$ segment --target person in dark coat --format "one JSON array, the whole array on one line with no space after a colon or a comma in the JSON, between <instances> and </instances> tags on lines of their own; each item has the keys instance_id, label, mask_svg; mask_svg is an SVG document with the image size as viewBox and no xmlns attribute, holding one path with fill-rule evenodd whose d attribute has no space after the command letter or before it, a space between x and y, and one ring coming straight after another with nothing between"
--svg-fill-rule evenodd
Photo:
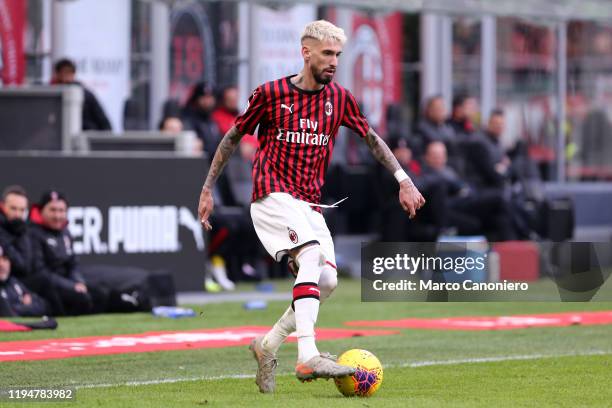
<instances>
[{"instance_id":1,"label":"person in dark coat","mask_svg":"<svg viewBox=\"0 0 612 408\"><path fill-rule=\"evenodd\" d=\"M194 130L203 143L203 149L211 160L223 136L220 131L217 124L213 119L212 114L216 104L216 98L213 88L204 82L200 82L194 86L185 106L182 111L183 119L187 129Z\"/></svg>"},{"instance_id":2,"label":"person in dark coat","mask_svg":"<svg viewBox=\"0 0 612 408\"><path fill-rule=\"evenodd\" d=\"M31 231L37 271L49 279L51 286L61 301L61 309L54 312L58 314L76 315L94 312L95 288L89 288L79 270L79 264L72 248L72 238L67 227L67 201L63 195L55 190L44 193L39 203L30 210Z\"/></svg>"},{"instance_id":3,"label":"person in dark coat","mask_svg":"<svg viewBox=\"0 0 612 408\"><path fill-rule=\"evenodd\" d=\"M490 200L499 203L497 212L498 216L493 218L495 226L495 240L503 241L517 239L517 232L515 227L516 219L516 212L512 199L511 179L512 175L512 164L500 142L505 126L504 111L496 109L491 112L486 130L474 133L469 140L462 144L462 151L466 158L466 165L465 176L468 181L477 191L477 195L481 201Z\"/></svg>"},{"instance_id":4,"label":"person in dark coat","mask_svg":"<svg viewBox=\"0 0 612 408\"><path fill-rule=\"evenodd\" d=\"M454 128L446 122L447 114L447 109L444 99L441 95L437 95L430 98L424 103L422 116L416 125L415 132L416 136L419 141L419 155L423 155L426 146L435 141L439 141L445 144L448 153L449 165L458 170L462 169L462 164L460 160L457 143L457 139Z\"/></svg>"},{"instance_id":5,"label":"person in dark coat","mask_svg":"<svg viewBox=\"0 0 612 408\"><path fill-rule=\"evenodd\" d=\"M75 79L76 73L76 66L74 62L68 59L62 59L57 61L54 67L54 75L52 80L52 84L57 85L79 85L83 90L84 94L84 98L82 110L82 130L113 130L104 110L94 94L83 85Z\"/></svg>"},{"instance_id":6,"label":"person in dark coat","mask_svg":"<svg viewBox=\"0 0 612 408\"><path fill-rule=\"evenodd\" d=\"M11 263L11 274L22 282L31 290L46 299L52 310L61 310L61 302L50 284L49 277L39 272L36 266L32 239L29 233L29 226L25 219L28 206L28 200L25 188L15 185L4 189L0 202L0 244Z\"/></svg>"},{"instance_id":7,"label":"person in dark coat","mask_svg":"<svg viewBox=\"0 0 612 408\"><path fill-rule=\"evenodd\" d=\"M4 252L2 246L0 246L0 316L6 317L17 316L43 316L49 314L49 309L44 300L34 293L30 292L28 288L18 279L11 275L11 262Z\"/></svg>"},{"instance_id":8,"label":"person in dark coat","mask_svg":"<svg viewBox=\"0 0 612 408\"><path fill-rule=\"evenodd\" d=\"M474 190L448 163L446 147L444 143L440 141L432 141L425 148L425 153L423 159L423 177L441 181L445 185L446 196L445 207L444 211L447 223L445 226L451 229L455 229L459 235L476 235L484 233L483 224L480 219L481 215L480 210L481 206ZM489 211L491 203L485 202L482 206Z\"/></svg>"},{"instance_id":9,"label":"person in dark coat","mask_svg":"<svg viewBox=\"0 0 612 408\"><path fill-rule=\"evenodd\" d=\"M478 104L475 98L466 94L459 94L453 98L451 116L447 122L453 129L458 141L462 141L471 137L477 130L477 129L474 119L477 115L478 111Z\"/></svg>"},{"instance_id":10,"label":"person in dark coat","mask_svg":"<svg viewBox=\"0 0 612 408\"><path fill-rule=\"evenodd\" d=\"M503 111L497 109L492 111L487 127L484 131L475 133L470 140L465 143L463 151L466 156L466 177L476 186L480 189L487 189L504 190L511 178L511 161L500 143L500 140L503 133L505 124Z\"/></svg>"},{"instance_id":11,"label":"person in dark coat","mask_svg":"<svg viewBox=\"0 0 612 408\"><path fill-rule=\"evenodd\" d=\"M0 244L4 249L5 254L11 262L12 266L12 274L22 280L32 275L34 266L34 260L32 247L29 235L27 233L26 213L28 206L28 199L25 190L20 186L15 185L5 188L0 199Z\"/></svg>"}]
</instances>

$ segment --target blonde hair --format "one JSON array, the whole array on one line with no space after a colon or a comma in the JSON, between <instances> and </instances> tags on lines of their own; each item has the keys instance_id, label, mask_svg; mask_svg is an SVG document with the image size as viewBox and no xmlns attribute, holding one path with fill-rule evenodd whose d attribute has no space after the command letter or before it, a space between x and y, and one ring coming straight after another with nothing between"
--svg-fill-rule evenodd
<instances>
[{"instance_id":1,"label":"blonde hair","mask_svg":"<svg viewBox=\"0 0 612 408\"><path fill-rule=\"evenodd\" d=\"M301 39L302 43L305 39L310 38L321 41L332 40L337 41L344 45L347 40L344 30L325 20L317 20L306 25L302 34Z\"/></svg>"}]
</instances>

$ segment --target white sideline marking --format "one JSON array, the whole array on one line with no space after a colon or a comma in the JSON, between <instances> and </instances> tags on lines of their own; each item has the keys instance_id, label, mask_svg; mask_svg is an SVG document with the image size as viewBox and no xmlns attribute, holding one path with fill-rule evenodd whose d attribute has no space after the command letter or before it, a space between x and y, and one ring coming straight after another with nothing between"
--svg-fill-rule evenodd
<instances>
[{"instance_id":1,"label":"white sideline marking","mask_svg":"<svg viewBox=\"0 0 612 408\"><path fill-rule=\"evenodd\" d=\"M574 353L552 354L511 355L505 356L497 356L447 360L438 360L410 362L395 364L384 365L385 368L400 368L409 367L414 368L444 365L454 365L476 363L499 362L521 360L532 360L550 358L584 356L607 355L612 354L612 350L592 350L588 351ZM104 388L122 386L136 386L166 384L195 381L209 381L231 379L238 379L255 378L254 374L234 374L230 375L208 376L195 377L175 378L141 381L132 381L123 383L111 384L94 384L76 385L76 389L95 388ZM293 373L284 373L277 376L282 376L293 375Z\"/></svg>"},{"instance_id":2,"label":"white sideline marking","mask_svg":"<svg viewBox=\"0 0 612 408\"><path fill-rule=\"evenodd\" d=\"M548 358L584 356L605 355L612 354L612 351L593 350L591 351L561 354L539 354L525 355L503 356L472 358L450 360L436 361L437 360L406 363L402 363L398 365L389 365L388 367L394 368L409 367L415 368L442 365L453 365L475 363L500 362L505 361L526 360L530 360Z\"/></svg>"},{"instance_id":3,"label":"white sideline marking","mask_svg":"<svg viewBox=\"0 0 612 408\"><path fill-rule=\"evenodd\" d=\"M76 385L76 389L93 388L103 388L123 386L140 386L147 385L168 384L182 382L209 380L241 379L250 378L255 378L255 375L251 374L234 374L232 375L209 376L195 377L175 378L154 380L138 381L132 381L123 383L109 384L111 383L101 384L96 384Z\"/></svg>"}]
</instances>

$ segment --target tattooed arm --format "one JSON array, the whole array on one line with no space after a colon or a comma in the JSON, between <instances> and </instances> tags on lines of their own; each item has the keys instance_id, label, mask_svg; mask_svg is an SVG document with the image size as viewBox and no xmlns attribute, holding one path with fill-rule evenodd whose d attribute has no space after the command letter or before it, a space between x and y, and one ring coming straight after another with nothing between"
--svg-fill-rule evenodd
<instances>
[{"instance_id":1,"label":"tattooed arm","mask_svg":"<svg viewBox=\"0 0 612 408\"><path fill-rule=\"evenodd\" d=\"M374 157L388 170L392 173L394 173L402 168L396 158L384 141L380 138L372 128L370 128L365 138L367 144Z\"/></svg>"},{"instance_id":2,"label":"tattooed arm","mask_svg":"<svg viewBox=\"0 0 612 408\"><path fill-rule=\"evenodd\" d=\"M212 195L212 190L215 183L233 153L238 146L243 136L234 125L225 135L221 141L216 151L201 192L198 209L198 214L201 222L207 231L213 228L208 220L214 208L214 201Z\"/></svg>"},{"instance_id":3,"label":"tattooed arm","mask_svg":"<svg viewBox=\"0 0 612 408\"><path fill-rule=\"evenodd\" d=\"M374 157L388 170L397 177L398 172L405 175L398 161L392 152L386 144L376 133L371 127L365 138L367 144ZM410 214L410 218L413 218L418 210L425 204L425 200L413 183L411 179L406 175L404 179L400 182L399 200L402 208Z\"/></svg>"}]
</instances>

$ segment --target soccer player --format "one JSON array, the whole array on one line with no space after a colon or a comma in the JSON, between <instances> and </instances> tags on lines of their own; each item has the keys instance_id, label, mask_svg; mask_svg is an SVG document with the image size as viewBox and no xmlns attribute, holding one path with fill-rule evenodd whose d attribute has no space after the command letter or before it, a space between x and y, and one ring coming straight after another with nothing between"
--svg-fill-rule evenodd
<instances>
[{"instance_id":1,"label":"soccer player","mask_svg":"<svg viewBox=\"0 0 612 408\"><path fill-rule=\"evenodd\" d=\"M333 241L322 214L319 203L326 170L330 161L336 135L340 126L349 127L363 138L373 154L396 178L399 184L399 202L411 217L426 202L381 138L370 128L352 94L333 80L346 37L343 30L326 21L320 20L307 24L301 37L301 52L305 63L301 73L263 84L254 91L243 114L237 118L234 125L224 136L216 152L201 192L198 211L201 222L208 231L212 228L209 218L213 210L213 185L244 134L253 134L258 126L258 147L253 165L253 187L251 215L257 235L268 252L278 262L287 252L297 267L297 275L293 289L293 301L291 305L267 334L254 340L250 347L258 364L256 382L261 392L273 392L275 387L276 352L290 333L296 331L298 342L297 377L301 382L319 378L333 378L354 374L354 368L337 364L327 353L320 354L316 346L314 328L319 309L319 303L327 298L337 285L337 277Z\"/></svg>"}]
</instances>

